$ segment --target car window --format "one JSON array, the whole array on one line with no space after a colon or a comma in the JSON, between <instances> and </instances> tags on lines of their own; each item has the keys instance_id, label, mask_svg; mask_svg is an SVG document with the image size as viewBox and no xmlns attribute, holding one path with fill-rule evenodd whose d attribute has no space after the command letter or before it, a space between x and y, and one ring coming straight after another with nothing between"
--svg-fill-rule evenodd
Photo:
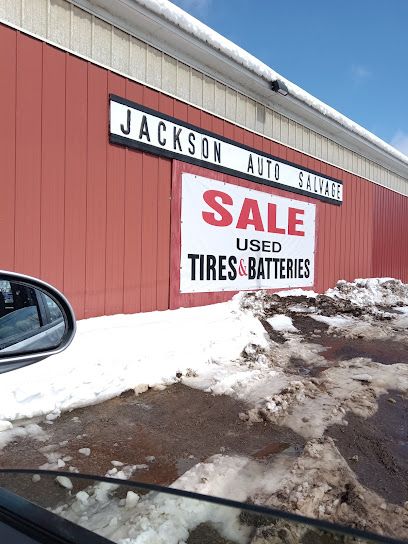
<instances>
[{"instance_id":1,"label":"car window","mask_svg":"<svg viewBox=\"0 0 408 544\"><path fill-rule=\"evenodd\" d=\"M19 284L2 281L0 287L0 349L3 349L23 339L34 330L40 329L43 323L39 309L37 298L34 290Z\"/></svg>"},{"instance_id":2,"label":"car window","mask_svg":"<svg viewBox=\"0 0 408 544\"><path fill-rule=\"evenodd\" d=\"M0 351L7 353L27 352L37 349L45 349L57 346L60 342L65 330L64 319L60 309L52 299L39 290L34 289L17 282L0 281Z\"/></svg>"}]
</instances>

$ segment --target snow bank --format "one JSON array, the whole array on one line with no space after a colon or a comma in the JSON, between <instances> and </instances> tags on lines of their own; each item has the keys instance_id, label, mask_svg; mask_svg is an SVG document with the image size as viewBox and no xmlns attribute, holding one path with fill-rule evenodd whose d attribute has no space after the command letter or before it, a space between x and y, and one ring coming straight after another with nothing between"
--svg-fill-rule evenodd
<instances>
[{"instance_id":1,"label":"snow bank","mask_svg":"<svg viewBox=\"0 0 408 544\"><path fill-rule=\"evenodd\" d=\"M176 381L176 373L198 373L214 364L218 368L237 359L247 344L267 346L265 331L253 314L240 309L240 294L231 301L211 306L141 314L106 316L79 321L77 335L70 347L63 353L31 366L0 376L0 421L9 421L63 411L104 401L133 388L142 391L149 386L167 385Z\"/></svg>"},{"instance_id":2,"label":"snow bank","mask_svg":"<svg viewBox=\"0 0 408 544\"><path fill-rule=\"evenodd\" d=\"M408 284L405 284L398 280L390 278L370 278L368 279L357 279L352 282L347 282L343 280L338 281L335 288L327 290L325 294L330 297L347 301L357 306L361 307L378 305L381 306L399 306L408 304Z\"/></svg>"},{"instance_id":3,"label":"snow bank","mask_svg":"<svg viewBox=\"0 0 408 544\"><path fill-rule=\"evenodd\" d=\"M285 83L291 96L301 101L324 116L333 120L348 130L358 135L395 158L408 164L408 157L372 133L288 80L252 55L167 0L137 0L137 2L153 12L214 49L220 52L237 63L269 82L278 79Z\"/></svg>"}]
</instances>

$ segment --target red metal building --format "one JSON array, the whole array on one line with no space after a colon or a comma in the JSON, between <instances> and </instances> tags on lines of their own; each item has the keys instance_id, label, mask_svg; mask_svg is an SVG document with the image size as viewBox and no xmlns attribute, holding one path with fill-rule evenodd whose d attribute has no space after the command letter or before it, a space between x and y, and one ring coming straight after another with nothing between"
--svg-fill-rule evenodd
<instances>
[{"instance_id":1,"label":"red metal building","mask_svg":"<svg viewBox=\"0 0 408 544\"><path fill-rule=\"evenodd\" d=\"M182 202L188 214L195 196L184 196L183 173L206 179L208 191L219 182L253 208L238 212L241 222L244 214L251 239L284 241L286 279L292 288L300 285L294 272L288 272L297 251L280 223L270 227L274 206L293 207L299 233L306 228L302 210L313 210L311 265L314 271L307 286L322 292L340 279L387 276L408 280L408 159L360 130L322 114L317 105L302 103L301 99L275 93L266 78L242 64L189 30L187 17L176 25L170 15L157 12L154 1L96 2L38 0L34 15L19 0L0 16L0 117L2 121L0 160L2 165L0 211L2 242L0 268L36 275L62 289L73 304L78 318L109 314L159 310L228 300L236 290L239 263L247 275L247 253L233 262L236 278L223 279L223 262L213 287L183 287L182 269L194 262L183 258L183 247L192 228L195 232L194 216L188 225L181 221ZM230 218L231 230L221 245L236 244L239 232L228 198L219 194L206 208L215 222ZM269 228L256 226L258 204L264 197L272 204L268 211ZM257 287L278 288L288 286L275 275L271 282L262 271ZM213 247L201 226L197 226L197 252ZM281 171L279 180L260 172L260 165L277 164ZM138 124L133 137L126 123L129 110ZM110 98L121 106L124 116L116 120ZM206 146L214 144L214 156L211 161ZM258 171L253 170L248 160L258 160ZM312 186L306 188L306 176L312 175ZM242 158L246 166L245 172L237 165ZM296 173L297 185L287 180ZM206 273L210 283L215 277L211 271ZM212 243L218 259L217 241ZM161 32L153 32L160 23Z\"/></svg>"}]
</instances>

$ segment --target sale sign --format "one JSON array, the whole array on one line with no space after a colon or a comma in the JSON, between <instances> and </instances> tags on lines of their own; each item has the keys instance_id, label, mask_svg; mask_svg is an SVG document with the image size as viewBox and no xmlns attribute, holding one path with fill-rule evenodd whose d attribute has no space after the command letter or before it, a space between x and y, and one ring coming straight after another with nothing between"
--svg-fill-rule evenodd
<instances>
[{"instance_id":1,"label":"sale sign","mask_svg":"<svg viewBox=\"0 0 408 544\"><path fill-rule=\"evenodd\" d=\"M190 174L182 173L180 293L184 293L306 287L314 286L315 225L315 205L294 199L279 197L272 194Z\"/></svg>"}]
</instances>

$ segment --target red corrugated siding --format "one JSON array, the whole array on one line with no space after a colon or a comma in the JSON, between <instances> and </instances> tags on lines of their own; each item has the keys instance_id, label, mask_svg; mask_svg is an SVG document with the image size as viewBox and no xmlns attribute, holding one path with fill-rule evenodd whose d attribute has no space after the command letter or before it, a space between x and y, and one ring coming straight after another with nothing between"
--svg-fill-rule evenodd
<instances>
[{"instance_id":1,"label":"red corrugated siding","mask_svg":"<svg viewBox=\"0 0 408 544\"><path fill-rule=\"evenodd\" d=\"M0 56L0 73L1 77L0 94L0 116L2 127L0 131L0 161L1 167L0 190L0 224L1 240L0 267L10 270L14 269L15 228L16 154L16 68L17 64L16 55L17 50L16 46L17 36L16 32L3 26L0 30L0 51L4 52Z\"/></svg>"},{"instance_id":2,"label":"red corrugated siding","mask_svg":"<svg viewBox=\"0 0 408 544\"><path fill-rule=\"evenodd\" d=\"M321 291L333 285L338 278L351 279L364 276L396 276L408 282L408 199L391 191L262 137L50 46L0 24L0 47L6 53L0 57L0 108L2 123L0 139L0 158L2 166L0 210L2 245L0 268L16 270L44 278L63 290L71 300L79 318L121 312L134 312L168 308L170 304L196 305L224 300L232 295L219 293L179 296L177 272L179 267L177 247L179 207L177 188L172 196L172 177L186 170L265 191L269 188L174 161L173 172L171 160L108 144L108 94L112 92L188 122L302 166L344 180L344 204L339 207L276 190L276 194L311 201L317 205L316 278L315 289ZM170 267L173 278L170 295Z\"/></svg>"}]
</instances>

